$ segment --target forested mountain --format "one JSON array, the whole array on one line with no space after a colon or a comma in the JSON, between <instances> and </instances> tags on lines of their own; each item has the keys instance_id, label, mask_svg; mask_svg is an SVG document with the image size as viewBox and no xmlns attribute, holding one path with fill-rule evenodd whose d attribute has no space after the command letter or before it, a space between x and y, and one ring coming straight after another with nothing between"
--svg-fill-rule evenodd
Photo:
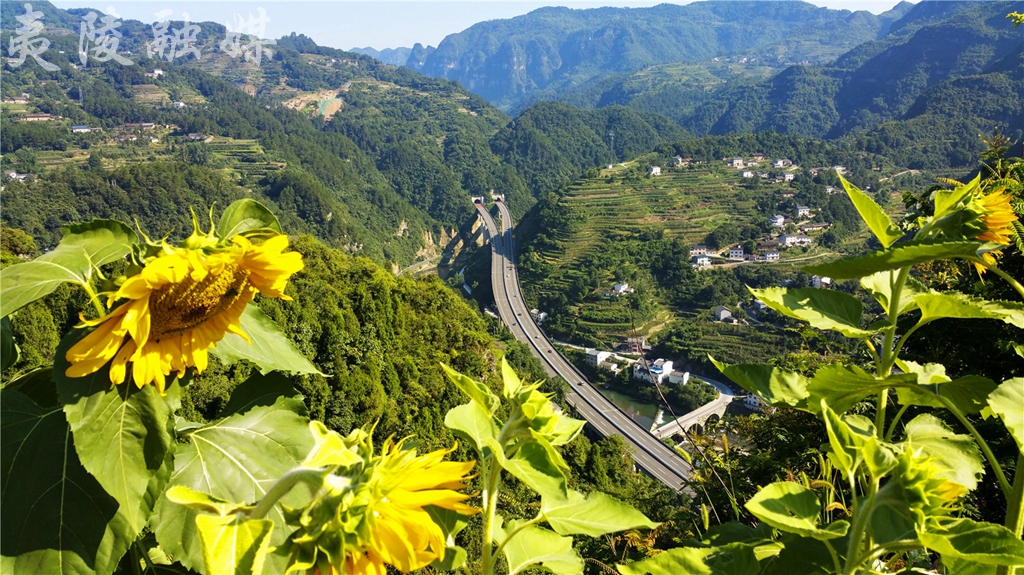
<instances>
[{"instance_id":1,"label":"forested mountain","mask_svg":"<svg viewBox=\"0 0 1024 575\"><path fill-rule=\"evenodd\" d=\"M891 11L877 16L864 11L829 10L801 2L698 2L684 6L665 4L649 8L606 8L582 10L563 8L543 8L516 18L484 22L447 37L424 60L412 59L406 65L432 76L456 79L474 92L505 109L516 109L533 91L565 89L600 76L636 70L656 63L705 61L717 56L743 55L778 64L830 60L863 42L881 37L911 6L903 2Z\"/></svg>"},{"instance_id":2,"label":"forested mountain","mask_svg":"<svg viewBox=\"0 0 1024 575\"><path fill-rule=\"evenodd\" d=\"M349 52L370 56L386 64L398 66L403 66L407 63L412 52L412 48L405 47L393 48L386 48L379 51L371 47L366 47L362 48L354 47L349 50Z\"/></svg>"}]
</instances>

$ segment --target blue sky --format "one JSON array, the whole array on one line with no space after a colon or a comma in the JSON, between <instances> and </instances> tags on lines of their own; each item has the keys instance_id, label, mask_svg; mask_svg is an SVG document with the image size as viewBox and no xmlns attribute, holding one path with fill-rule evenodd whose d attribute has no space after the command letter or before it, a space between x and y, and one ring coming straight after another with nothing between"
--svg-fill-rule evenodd
<instances>
[{"instance_id":1,"label":"blue sky","mask_svg":"<svg viewBox=\"0 0 1024 575\"><path fill-rule=\"evenodd\" d=\"M425 1L415 0L376 2L337 0L234 0L207 2L159 0L53 0L53 4L61 8L87 7L105 11L112 6L121 17L149 22L156 21L154 14L166 9L174 10L171 19L180 19L183 12L188 13L192 21L214 21L223 24L234 23L236 14L247 20L249 12L257 16L257 8L265 8L268 19L265 37L279 37L294 31L311 37L319 44L342 49L369 46L379 49L390 47L411 46L417 42L436 46L446 35L460 31L480 21L513 17L541 7L554 5L582 8L605 6L642 7L665 3L656 1L559 1L539 2L531 0L511 1L505 0ZM863 10L879 13L891 9L899 0L812 0L812 4L836 9Z\"/></svg>"}]
</instances>

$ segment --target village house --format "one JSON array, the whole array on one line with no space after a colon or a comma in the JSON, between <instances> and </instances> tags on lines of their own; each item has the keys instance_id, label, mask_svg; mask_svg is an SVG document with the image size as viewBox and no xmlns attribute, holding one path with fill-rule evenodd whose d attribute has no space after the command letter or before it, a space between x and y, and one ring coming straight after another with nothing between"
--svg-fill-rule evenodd
<instances>
[{"instance_id":1,"label":"village house","mask_svg":"<svg viewBox=\"0 0 1024 575\"><path fill-rule=\"evenodd\" d=\"M845 174L847 170L844 166L840 165L835 165L830 168L835 171L836 171L837 174L841 175Z\"/></svg>"},{"instance_id":2,"label":"village house","mask_svg":"<svg viewBox=\"0 0 1024 575\"><path fill-rule=\"evenodd\" d=\"M781 245L786 247L801 246L810 246L813 242L808 236L801 234L782 234L779 239Z\"/></svg>"},{"instance_id":3,"label":"village house","mask_svg":"<svg viewBox=\"0 0 1024 575\"><path fill-rule=\"evenodd\" d=\"M812 287L817 288L830 288L832 284L832 279L828 277L814 275L816 276L812 276L811 283Z\"/></svg>"},{"instance_id":4,"label":"village house","mask_svg":"<svg viewBox=\"0 0 1024 575\"><path fill-rule=\"evenodd\" d=\"M635 289L630 287L628 283L618 283L613 285L613 291L618 295L629 293L634 293Z\"/></svg>"},{"instance_id":5,"label":"village house","mask_svg":"<svg viewBox=\"0 0 1024 575\"><path fill-rule=\"evenodd\" d=\"M72 125L71 128L72 133L88 133L92 130L86 125Z\"/></svg>"},{"instance_id":6,"label":"village house","mask_svg":"<svg viewBox=\"0 0 1024 575\"><path fill-rule=\"evenodd\" d=\"M544 322L548 316L548 312L543 312L537 309L531 309L529 313L536 323L540 324Z\"/></svg>"},{"instance_id":7,"label":"village house","mask_svg":"<svg viewBox=\"0 0 1024 575\"><path fill-rule=\"evenodd\" d=\"M151 72L147 72L143 75L146 77L155 78L162 76L164 74L163 70L159 68L155 68Z\"/></svg>"},{"instance_id":8,"label":"village house","mask_svg":"<svg viewBox=\"0 0 1024 575\"><path fill-rule=\"evenodd\" d=\"M20 120L25 122L48 121L61 119L61 116L56 116L46 113L35 113L31 114L28 114L21 117Z\"/></svg>"},{"instance_id":9,"label":"village house","mask_svg":"<svg viewBox=\"0 0 1024 575\"><path fill-rule=\"evenodd\" d=\"M683 167L687 166L690 162L690 158L683 158L680 156L673 156L673 167Z\"/></svg>"},{"instance_id":10,"label":"village house","mask_svg":"<svg viewBox=\"0 0 1024 575\"><path fill-rule=\"evenodd\" d=\"M764 255L765 261L778 261L780 258L780 252L775 250L765 251Z\"/></svg>"},{"instance_id":11,"label":"village house","mask_svg":"<svg viewBox=\"0 0 1024 575\"><path fill-rule=\"evenodd\" d=\"M756 161L763 161L765 158L764 154L758 153L756 153L752 155L752 159Z\"/></svg>"},{"instance_id":12,"label":"village house","mask_svg":"<svg viewBox=\"0 0 1024 575\"><path fill-rule=\"evenodd\" d=\"M724 322L728 319L732 319L731 311L727 307L723 306L716 306L713 310L713 315L716 321L720 321Z\"/></svg>"},{"instance_id":13,"label":"village house","mask_svg":"<svg viewBox=\"0 0 1024 575\"><path fill-rule=\"evenodd\" d=\"M787 159L777 159L773 161L772 166L774 168L782 168L787 167L792 165L791 161Z\"/></svg>"},{"instance_id":14,"label":"village house","mask_svg":"<svg viewBox=\"0 0 1024 575\"><path fill-rule=\"evenodd\" d=\"M693 267L698 269L708 267L711 265L711 260L710 256L706 255L696 255L691 258L691 263Z\"/></svg>"},{"instance_id":15,"label":"village house","mask_svg":"<svg viewBox=\"0 0 1024 575\"><path fill-rule=\"evenodd\" d=\"M141 123L127 123L122 125L121 128L127 130L147 130L155 128L155 124L151 122L143 122Z\"/></svg>"},{"instance_id":16,"label":"village house","mask_svg":"<svg viewBox=\"0 0 1024 575\"><path fill-rule=\"evenodd\" d=\"M603 361L598 363L596 367L607 370L614 374L618 374L622 368L616 363L608 361Z\"/></svg>"},{"instance_id":17,"label":"village house","mask_svg":"<svg viewBox=\"0 0 1024 575\"><path fill-rule=\"evenodd\" d=\"M656 383L660 385L668 376L672 371L673 361L660 358L652 362L645 363L641 361L634 364L633 373L633 378L652 383Z\"/></svg>"},{"instance_id":18,"label":"village house","mask_svg":"<svg viewBox=\"0 0 1024 575\"><path fill-rule=\"evenodd\" d=\"M588 365L596 367L602 362L606 361L611 356L611 352L588 348L586 351L586 362Z\"/></svg>"},{"instance_id":19,"label":"village house","mask_svg":"<svg viewBox=\"0 0 1024 575\"><path fill-rule=\"evenodd\" d=\"M738 245L729 248L729 253L728 257L731 259L743 259L745 255L744 248Z\"/></svg>"},{"instance_id":20,"label":"village house","mask_svg":"<svg viewBox=\"0 0 1024 575\"><path fill-rule=\"evenodd\" d=\"M793 173L785 173L783 177L784 182L792 182L795 178L795 174Z\"/></svg>"},{"instance_id":21,"label":"village house","mask_svg":"<svg viewBox=\"0 0 1024 575\"><path fill-rule=\"evenodd\" d=\"M810 213L808 206L797 206L796 217L808 217Z\"/></svg>"},{"instance_id":22,"label":"village house","mask_svg":"<svg viewBox=\"0 0 1024 575\"><path fill-rule=\"evenodd\" d=\"M743 171L742 174L741 174L743 178L753 178L754 176L754 172L747 170L749 171Z\"/></svg>"},{"instance_id":23,"label":"village house","mask_svg":"<svg viewBox=\"0 0 1024 575\"><path fill-rule=\"evenodd\" d=\"M28 180L28 174L22 174L18 173L14 170L5 170L3 173L5 179L11 181L18 181L24 183Z\"/></svg>"},{"instance_id":24,"label":"village house","mask_svg":"<svg viewBox=\"0 0 1024 575\"><path fill-rule=\"evenodd\" d=\"M729 166L736 168L742 168L745 166L744 161L741 157L733 157L729 162Z\"/></svg>"},{"instance_id":25,"label":"village house","mask_svg":"<svg viewBox=\"0 0 1024 575\"><path fill-rule=\"evenodd\" d=\"M785 226L785 217L779 214L775 214L770 218L770 222L773 227L781 228Z\"/></svg>"},{"instance_id":26,"label":"village house","mask_svg":"<svg viewBox=\"0 0 1024 575\"><path fill-rule=\"evenodd\" d=\"M138 140L138 136L131 134L124 135L120 135L113 138L114 142L124 142L129 141L133 142Z\"/></svg>"},{"instance_id":27,"label":"village house","mask_svg":"<svg viewBox=\"0 0 1024 575\"><path fill-rule=\"evenodd\" d=\"M205 141L207 138L207 136L203 134L197 133L189 133L187 137L191 140L194 141Z\"/></svg>"},{"instance_id":28,"label":"village house","mask_svg":"<svg viewBox=\"0 0 1024 575\"><path fill-rule=\"evenodd\" d=\"M648 170L648 174L652 176L657 176L661 175L661 168L658 166L651 166Z\"/></svg>"},{"instance_id":29,"label":"village house","mask_svg":"<svg viewBox=\"0 0 1024 575\"><path fill-rule=\"evenodd\" d=\"M835 187L831 186L827 186L826 188L826 192L828 195L832 195L836 193L836 191Z\"/></svg>"},{"instance_id":30,"label":"village house","mask_svg":"<svg viewBox=\"0 0 1024 575\"><path fill-rule=\"evenodd\" d=\"M631 353L642 353L651 349L647 343L645 337L640 336L638 337L631 337L626 339L625 343L620 346L623 351Z\"/></svg>"},{"instance_id":31,"label":"village house","mask_svg":"<svg viewBox=\"0 0 1024 575\"><path fill-rule=\"evenodd\" d=\"M800 227L800 230L806 233L811 232L819 231L831 227L831 224L827 223L810 223L804 225Z\"/></svg>"},{"instance_id":32,"label":"village house","mask_svg":"<svg viewBox=\"0 0 1024 575\"><path fill-rule=\"evenodd\" d=\"M183 102L179 101L177 101L172 104L173 109L179 109L186 108L187 104Z\"/></svg>"},{"instance_id":33,"label":"village house","mask_svg":"<svg viewBox=\"0 0 1024 575\"><path fill-rule=\"evenodd\" d=\"M786 198L790 198L794 197L795 194L792 192L783 192L782 194L781 192L781 197Z\"/></svg>"},{"instance_id":34,"label":"village house","mask_svg":"<svg viewBox=\"0 0 1024 575\"><path fill-rule=\"evenodd\" d=\"M678 384L681 386L685 386L688 382L690 378L690 372L672 371L668 376L668 382L674 384Z\"/></svg>"},{"instance_id":35,"label":"village house","mask_svg":"<svg viewBox=\"0 0 1024 575\"><path fill-rule=\"evenodd\" d=\"M703 255L707 255L708 251L706 246L702 244L692 246L689 250L689 256Z\"/></svg>"},{"instance_id":36,"label":"village house","mask_svg":"<svg viewBox=\"0 0 1024 575\"><path fill-rule=\"evenodd\" d=\"M28 98L24 97L15 97L9 99L3 100L3 103L8 104L20 104L18 105L28 104Z\"/></svg>"},{"instance_id":37,"label":"village house","mask_svg":"<svg viewBox=\"0 0 1024 575\"><path fill-rule=\"evenodd\" d=\"M761 412L765 411L767 407L762 398L756 395L748 395L744 397L743 401L743 405L754 411Z\"/></svg>"},{"instance_id":38,"label":"village house","mask_svg":"<svg viewBox=\"0 0 1024 575\"><path fill-rule=\"evenodd\" d=\"M752 308L758 312L762 312L769 308L762 300L755 298L752 303Z\"/></svg>"},{"instance_id":39,"label":"village house","mask_svg":"<svg viewBox=\"0 0 1024 575\"><path fill-rule=\"evenodd\" d=\"M755 262L764 260L764 256L761 254L754 252L756 253L747 254L746 259L749 261L753 261Z\"/></svg>"}]
</instances>

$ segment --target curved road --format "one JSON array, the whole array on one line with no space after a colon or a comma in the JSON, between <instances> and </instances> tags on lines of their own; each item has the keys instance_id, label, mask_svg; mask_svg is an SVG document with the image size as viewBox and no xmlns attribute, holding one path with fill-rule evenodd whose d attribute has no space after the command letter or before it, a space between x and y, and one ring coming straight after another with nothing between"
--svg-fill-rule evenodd
<instances>
[{"instance_id":1,"label":"curved road","mask_svg":"<svg viewBox=\"0 0 1024 575\"><path fill-rule=\"evenodd\" d=\"M502 230L500 234L489 212L482 205L476 204L492 241L492 284L495 302L501 319L510 329L517 340L527 344L544 365L550 376L560 376L571 385L565 399L599 432L605 436L616 434L622 436L631 449L636 464L656 479L675 490L681 490L688 479L691 469L690 465L672 449L653 436L607 399L587 381L572 364L559 354L533 320L521 295L515 263L511 216L503 202L496 202L502 219Z\"/></svg>"}]
</instances>

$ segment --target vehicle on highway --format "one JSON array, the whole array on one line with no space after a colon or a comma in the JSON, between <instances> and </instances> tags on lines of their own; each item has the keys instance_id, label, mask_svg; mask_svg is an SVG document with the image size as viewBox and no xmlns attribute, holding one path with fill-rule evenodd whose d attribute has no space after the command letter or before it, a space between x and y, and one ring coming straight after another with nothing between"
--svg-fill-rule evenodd
<instances>
[{"instance_id":1,"label":"vehicle on highway","mask_svg":"<svg viewBox=\"0 0 1024 575\"><path fill-rule=\"evenodd\" d=\"M547 353L553 353L553 351L554 350L551 349L547 350Z\"/></svg>"}]
</instances>

